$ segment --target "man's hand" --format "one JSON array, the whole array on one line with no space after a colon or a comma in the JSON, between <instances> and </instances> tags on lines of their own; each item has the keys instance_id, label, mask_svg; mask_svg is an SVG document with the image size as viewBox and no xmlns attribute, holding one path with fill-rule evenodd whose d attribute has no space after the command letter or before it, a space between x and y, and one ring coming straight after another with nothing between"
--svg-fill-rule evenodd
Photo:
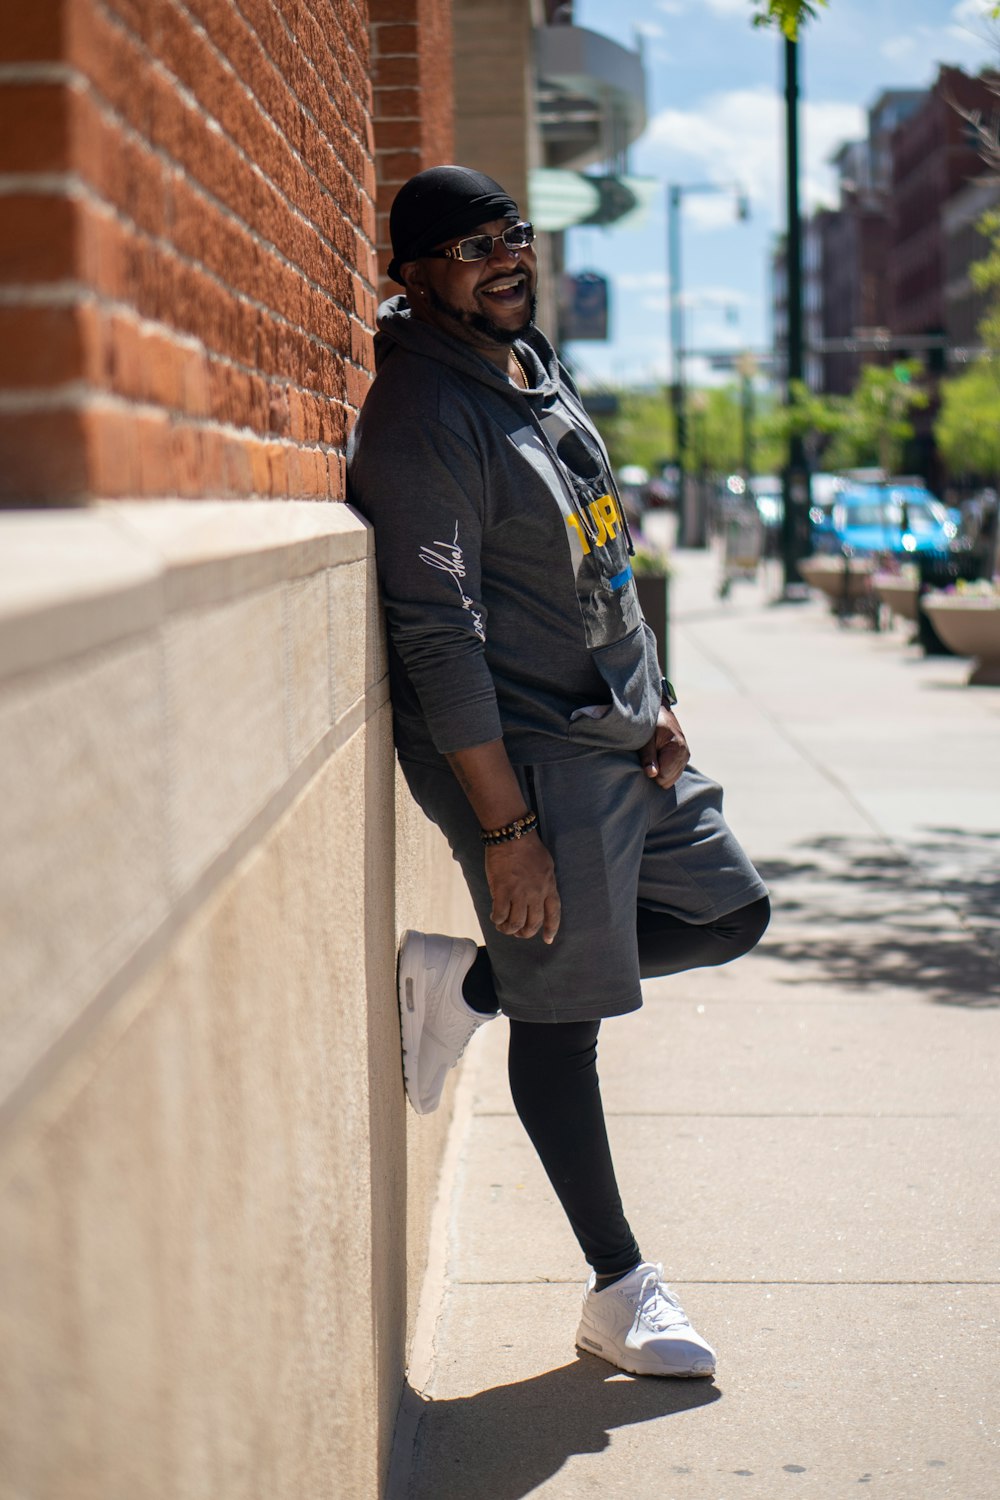
<instances>
[{"instance_id":1,"label":"man's hand","mask_svg":"<svg viewBox=\"0 0 1000 1500\"><path fill-rule=\"evenodd\" d=\"M493 901L491 919L500 933L530 939L540 930L547 945L553 941L559 926L561 909L552 859L536 831L515 840L487 847L485 855L485 869Z\"/></svg>"},{"instance_id":2,"label":"man's hand","mask_svg":"<svg viewBox=\"0 0 1000 1500\"><path fill-rule=\"evenodd\" d=\"M657 725L653 735L640 752L640 761L645 773L662 787L669 788L675 784L690 760L690 752L685 737L675 715L663 704L659 711Z\"/></svg>"}]
</instances>

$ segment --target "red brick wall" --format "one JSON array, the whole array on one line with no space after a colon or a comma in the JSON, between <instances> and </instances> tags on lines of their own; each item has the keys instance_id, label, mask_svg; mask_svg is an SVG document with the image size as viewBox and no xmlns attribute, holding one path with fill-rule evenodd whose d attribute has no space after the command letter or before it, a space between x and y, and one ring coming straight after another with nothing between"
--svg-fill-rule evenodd
<instances>
[{"instance_id":1,"label":"red brick wall","mask_svg":"<svg viewBox=\"0 0 1000 1500\"><path fill-rule=\"evenodd\" d=\"M454 160L451 0L370 0L372 72L378 191L378 246L382 296L401 289L383 276L391 255L388 226L389 209L399 186L411 176L429 166Z\"/></svg>"},{"instance_id":2,"label":"red brick wall","mask_svg":"<svg viewBox=\"0 0 1000 1500\"><path fill-rule=\"evenodd\" d=\"M372 364L375 214L367 4L355 0L15 0L0 31L0 169L11 186L0 217L0 501L7 505L81 503L107 497L342 498L346 431L367 390Z\"/></svg>"}]
</instances>

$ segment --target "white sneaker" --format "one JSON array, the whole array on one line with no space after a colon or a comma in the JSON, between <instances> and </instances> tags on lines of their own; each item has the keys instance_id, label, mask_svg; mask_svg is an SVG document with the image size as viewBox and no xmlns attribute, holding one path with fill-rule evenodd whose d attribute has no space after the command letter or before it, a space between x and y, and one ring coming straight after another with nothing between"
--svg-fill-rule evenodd
<instances>
[{"instance_id":1,"label":"white sneaker","mask_svg":"<svg viewBox=\"0 0 1000 1500\"><path fill-rule=\"evenodd\" d=\"M418 1114L428 1114L438 1107L448 1071L456 1065L476 1029L494 1017L476 1011L467 1005L462 994L463 981L477 955L477 944L472 940L408 931L402 939L398 964L398 985L405 1087L410 1102Z\"/></svg>"},{"instance_id":2,"label":"white sneaker","mask_svg":"<svg viewBox=\"0 0 1000 1500\"><path fill-rule=\"evenodd\" d=\"M662 1280L662 1266L643 1262L624 1278L597 1292L593 1273L585 1290L582 1316L576 1339L577 1348L596 1354L632 1374L684 1377L706 1377L715 1374L715 1352L690 1324L674 1293Z\"/></svg>"}]
</instances>

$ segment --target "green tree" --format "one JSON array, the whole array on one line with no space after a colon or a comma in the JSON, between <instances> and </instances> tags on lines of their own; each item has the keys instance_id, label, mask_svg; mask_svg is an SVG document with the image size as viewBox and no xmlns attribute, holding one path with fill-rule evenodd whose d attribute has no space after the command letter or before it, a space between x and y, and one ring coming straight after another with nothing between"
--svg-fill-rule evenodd
<instances>
[{"instance_id":1,"label":"green tree","mask_svg":"<svg viewBox=\"0 0 1000 1500\"><path fill-rule=\"evenodd\" d=\"M990 295L990 302L986 312L977 325L979 334L991 355L1000 358L1000 212L992 210L982 216L976 228L989 240L989 249L984 257L970 266L970 278L977 289Z\"/></svg>"},{"instance_id":2,"label":"green tree","mask_svg":"<svg viewBox=\"0 0 1000 1500\"><path fill-rule=\"evenodd\" d=\"M664 463L677 460L673 418L666 391L623 391L619 393L619 406L616 414L594 416L616 470L625 464L638 464L657 475ZM725 387L687 390L688 445L684 460L690 470L702 468L714 473L728 473L740 470L743 454L743 418L740 387L734 384ZM783 449L780 439L775 439L771 417L771 399L756 396L751 430L751 444L756 472L771 472L781 464Z\"/></svg>"},{"instance_id":3,"label":"green tree","mask_svg":"<svg viewBox=\"0 0 1000 1500\"><path fill-rule=\"evenodd\" d=\"M739 387L732 385L688 392L688 446L684 464L691 471L703 470L716 473L732 473L742 466L742 418Z\"/></svg>"},{"instance_id":4,"label":"green tree","mask_svg":"<svg viewBox=\"0 0 1000 1500\"><path fill-rule=\"evenodd\" d=\"M881 467L887 475L899 470L906 441L913 436L913 426L908 417L909 411L928 406L929 396L918 382L923 368L919 360L898 361L892 368L865 365L852 394L837 404L838 422L831 441L823 456L824 467L833 470L866 465Z\"/></svg>"},{"instance_id":5,"label":"green tree","mask_svg":"<svg viewBox=\"0 0 1000 1500\"><path fill-rule=\"evenodd\" d=\"M939 449L953 475L974 476L995 483L1000 472L1000 372L995 362L981 359L962 373L942 382L940 411L935 423L934 434Z\"/></svg>"},{"instance_id":6,"label":"green tree","mask_svg":"<svg viewBox=\"0 0 1000 1500\"><path fill-rule=\"evenodd\" d=\"M990 210L979 222L978 228L989 242L988 254L970 267L970 278L975 286L990 295L989 305L978 325L978 331L988 353L965 371L941 382L941 405L934 427L935 440L953 475L976 476L993 483L1000 472L1000 213Z\"/></svg>"},{"instance_id":7,"label":"green tree","mask_svg":"<svg viewBox=\"0 0 1000 1500\"><path fill-rule=\"evenodd\" d=\"M829 0L751 0L755 8L752 24L757 27L777 27L793 41L797 39L799 28L805 20L816 17L819 7L826 7Z\"/></svg>"},{"instance_id":8,"label":"green tree","mask_svg":"<svg viewBox=\"0 0 1000 1500\"><path fill-rule=\"evenodd\" d=\"M653 474L675 453L674 424L666 390L654 392L625 390L618 393L618 411L612 415L596 415L594 420L608 449L613 466L617 469L626 464L639 464Z\"/></svg>"},{"instance_id":9,"label":"green tree","mask_svg":"<svg viewBox=\"0 0 1000 1500\"><path fill-rule=\"evenodd\" d=\"M786 404L775 404L762 416L760 424L760 437L774 455L773 468L783 468L789 461L789 443L792 436L804 439L807 452L814 458L823 439L839 431L844 422L843 403L837 398L818 395L801 381L792 381L790 387L790 401Z\"/></svg>"}]
</instances>

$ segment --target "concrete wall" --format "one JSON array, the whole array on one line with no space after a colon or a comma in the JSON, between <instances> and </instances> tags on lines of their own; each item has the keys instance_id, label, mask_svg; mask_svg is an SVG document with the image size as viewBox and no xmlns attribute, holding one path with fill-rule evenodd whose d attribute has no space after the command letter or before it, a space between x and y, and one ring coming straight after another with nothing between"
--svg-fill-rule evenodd
<instances>
[{"instance_id":1,"label":"concrete wall","mask_svg":"<svg viewBox=\"0 0 1000 1500\"><path fill-rule=\"evenodd\" d=\"M0 1493L4 1500L220 1500L378 1496L384 1472L426 1247L426 1229L449 1110L420 1121L404 1107L394 991L395 939L409 923L472 932L468 907L447 849L395 782L383 651L369 533L345 506L148 503L0 517L0 870L3 960L0 999Z\"/></svg>"}]
</instances>

